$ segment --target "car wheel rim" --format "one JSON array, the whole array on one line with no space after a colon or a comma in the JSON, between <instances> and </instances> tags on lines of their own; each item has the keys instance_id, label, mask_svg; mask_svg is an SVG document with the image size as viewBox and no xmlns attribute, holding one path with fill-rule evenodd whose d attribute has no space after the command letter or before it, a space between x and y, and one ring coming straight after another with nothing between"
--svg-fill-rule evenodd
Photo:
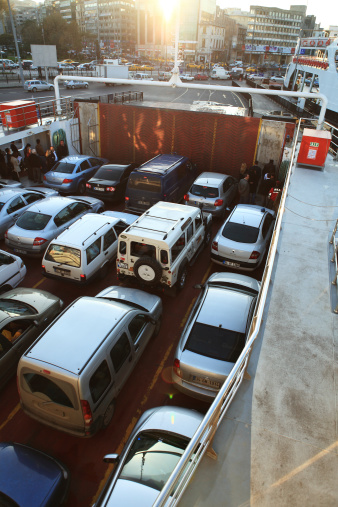
<instances>
[{"instance_id":1,"label":"car wheel rim","mask_svg":"<svg viewBox=\"0 0 338 507\"><path fill-rule=\"evenodd\" d=\"M109 424L113 416L115 409L115 404L112 402L107 408L104 415L103 420L103 425L106 426Z\"/></svg>"},{"instance_id":2,"label":"car wheel rim","mask_svg":"<svg viewBox=\"0 0 338 507\"><path fill-rule=\"evenodd\" d=\"M149 266L145 265L139 266L138 273L141 279L146 281L150 282L154 280L156 275L155 271Z\"/></svg>"},{"instance_id":3,"label":"car wheel rim","mask_svg":"<svg viewBox=\"0 0 338 507\"><path fill-rule=\"evenodd\" d=\"M187 274L186 270L184 270L180 277L179 282L179 287L181 290L184 286L186 281Z\"/></svg>"}]
</instances>

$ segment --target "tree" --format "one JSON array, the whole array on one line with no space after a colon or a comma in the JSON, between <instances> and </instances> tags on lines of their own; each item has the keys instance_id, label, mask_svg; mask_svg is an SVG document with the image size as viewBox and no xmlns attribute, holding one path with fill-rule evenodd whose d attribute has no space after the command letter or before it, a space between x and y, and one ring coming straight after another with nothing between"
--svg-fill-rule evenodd
<instances>
[{"instance_id":1,"label":"tree","mask_svg":"<svg viewBox=\"0 0 338 507\"><path fill-rule=\"evenodd\" d=\"M26 52L30 51L30 44L43 44L42 28L37 22L36 20L26 20L23 24L21 30L21 36L23 45Z\"/></svg>"}]
</instances>

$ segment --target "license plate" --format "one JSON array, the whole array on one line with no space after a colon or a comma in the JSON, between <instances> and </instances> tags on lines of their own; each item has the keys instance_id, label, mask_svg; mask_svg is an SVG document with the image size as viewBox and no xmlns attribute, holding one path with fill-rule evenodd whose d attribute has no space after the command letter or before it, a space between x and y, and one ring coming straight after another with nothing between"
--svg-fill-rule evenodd
<instances>
[{"instance_id":1,"label":"license plate","mask_svg":"<svg viewBox=\"0 0 338 507\"><path fill-rule=\"evenodd\" d=\"M238 263L227 261L223 261L223 264L227 266L234 267L240 267L240 264Z\"/></svg>"},{"instance_id":2,"label":"license plate","mask_svg":"<svg viewBox=\"0 0 338 507\"><path fill-rule=\"evenodd\" d=\"M99 191L104 191L105 189L101 187L94 187L94 190Z\"/></svg>"},{"instance_id":3,"label":"license plate","mask_svg":"<svg viewBox=\"0 0 338 507\"><path fill-rule=\"evenodd\" d=\"M127 269L128 268L128 264L126 263L122 263L121 261L118 265L119 268Z\"/></svg>"},{"instance_id":4,"label":"license plate","mask_svg":"<svg viewBox=\"0 0 338 507\"><path fill-rule=\"evenodd\" d=\"M150 205L150 202L144 201L138 201L138 204L145 205Z\"/></svg>"},{"instance_id":5,"label":"license plate","mask_svg":"<svg viewBox=\"0 0 338 507\"><path fill-rule=\"evenodd\" d=\"M202 377L196 376L192 376L192 380L201 384L218 389L220 388L220 382L215 381Z\"/></svg>"},{"instance_id":6,"label":"license plate","mask_svg":"<svg viewBox=\"0 0 338 507\"><path fill-rule=\"evenodd\" d=\"M62 275L68 275L70 272L70 270L62 269L63 268L54 267L54 271L57 273L58 273Z\"/></svg>"},{"instance_id":7,"label":"license plate","mask_svg":"<svg viewBox=\"0 0 338 507\"><path fill-rule=\"evenodd\" d=\"M21 249L18 249L14 248L14 252L24 254L26 254L26 251Z\"/></svg>"}]
</instances>

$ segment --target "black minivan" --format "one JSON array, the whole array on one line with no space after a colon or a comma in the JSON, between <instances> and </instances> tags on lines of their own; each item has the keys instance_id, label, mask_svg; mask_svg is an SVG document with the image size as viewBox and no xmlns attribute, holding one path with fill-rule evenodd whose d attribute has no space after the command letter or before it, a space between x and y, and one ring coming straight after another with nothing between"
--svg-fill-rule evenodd
<instances>
[{"instance_id":1,"label":"black minivan","mask_svg":"<svg viewBox=\"0 0 338 507\"><path fill-rule=\"evenodd\" d=\"M187 157L182 156L175 154L161 154L146 162L136 169L130 174L126 190L125 203L126 209L138 213L142 213L159 201L176 202L180 202L197 176L197 170Z\"/></svg>"}]
</instances>

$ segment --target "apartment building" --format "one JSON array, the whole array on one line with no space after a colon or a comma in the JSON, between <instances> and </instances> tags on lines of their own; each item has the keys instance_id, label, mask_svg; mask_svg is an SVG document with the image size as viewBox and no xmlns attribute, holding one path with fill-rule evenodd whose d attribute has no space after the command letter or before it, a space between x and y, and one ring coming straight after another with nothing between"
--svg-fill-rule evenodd
<instances>
[{"instance_id":1,"label":"apartment building","mask_svg":"<svg viewBox=\"0 0 338 507\"><path fill-rule=\"evenodd\" d=\"M245 47L245 52L255 63L263 63L264 60L272 60L285 63L287 55L293 54L306 14L307 5L291 5L289 10L286 10L274 7L251 6L250 11L250 16L247 27L247 31Z\"/></svg>"}]
</instances>

